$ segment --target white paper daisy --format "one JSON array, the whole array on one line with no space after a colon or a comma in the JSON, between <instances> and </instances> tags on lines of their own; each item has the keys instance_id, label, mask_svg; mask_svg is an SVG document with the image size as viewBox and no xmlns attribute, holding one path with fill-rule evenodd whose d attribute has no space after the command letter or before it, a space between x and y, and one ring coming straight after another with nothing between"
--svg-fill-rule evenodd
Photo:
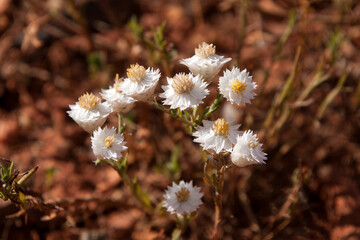
<instances>
[{"instance_id":1,"label":"white paper daisy","mask_svg":"<svg viewBox=\"0 0 360 240\"><path fill-rule=\"evenodd\" d=\"M125 94L139 101L145 101L149 100L152 96L155 90L157 84L161 75L159 69L155 70L150 68L146 69L142 66L138 64L129 66L131 67L127 69L127 74L128 78L125 78L124 81L120 83L119 89Z\"/></svg>"},{"instance_id":2,"label":"white paper daisy","mask_svg":"<svg viewBox=\"0 0 360 240\"><path fill-rule=\"evenodd\" d=\"M203 126L197 126L196 129L197 131L193 133L194 138L195 136L194 142L200 143L204 150L214 150L217 154L221 152L231 152L233 146L236 142L237 135L243 133L237 129L241 126L239 125L231 125L222 118L218 118L215 122L213 121L203 120Z\"/></svg>"},{"instance_id":3,"label":"white paper daisy","mask_svg":"<svg viewBox=\"0 0 360 240\"><path fill-rule=\"evenodd\" d=\"M192 181L185 183L184 181L180 181L179 186L173 182L171 187L169 186L164 195L164 207L166 207L168 212L175 214L190 214L195 211L202 203L201 199L203 195L200 191L200 187L193 186Z\"/></svg>"},{"instance_id":4,"label":"white paper daisy","mask_svg":"<svg viewBox=\"0 0 360 240\"><path fill-rule=\"evenodd\" d=\"M94 130L100 126L102 126L106 120L107 116L113 111L109 103L105 102L102 103L100 99L92 94L85 93L85 94L81 96L78 100L75 105L69 105L71 110L67 112L69 116L85 130L91 133Z\"/></svg>"},{"instance_id":5,"label":"white paper daisy","mask_svg":"<svg viewBox=\"0 0 360 240\"><path fill-rule=\"evenodd\" d=\"M238 105L243 104L250 103L250 100L254 98L256 94L254 91L257 87L256 83L252 82L252 76L249 76L249 72L246 71L246 69L242 71L237 67L233 67L231 71L227 69L224 71L224 75L219 78L219 90L222 95L226 98L233 104L237 104Z\"/></svg>"},{"instance_id":6,"label":"white paper daisy","mask_svg":"<svg viewBox=\"0 0 360 240\"><path fill-rule=\"evenodd\" d=\"M126 113L130 111L134 106L136 101L135 99L121 92L119 87L120 87L121 80L116 79L116 81L114 85L109 87L109 89L102 89L102 91L101 95L106 101L110 103L112 107L114 112L121 113Z\"/></svg>"},{"instance_id":7,"label":"white paper daisy","mask_svg":"<svg viewBox=\"0 0 360 240\"><path fill-rule=\"evenodd\" d=\"M249 130L244 132L242 136L237 136L237 141L231 154L231 161L236 165L240 167L243 167L248 165L257 164L265 164L266 156L267 154L262 151L262 145L264 144L259 143L258 139L256 134L253 134L253 132Z\"/></svg>"},{"instance_id":8,"label":"white paper daisy","mask_svg":"<svg viewBox=\"0 0 360 240\"><path fill-rule=\"evenodd\" d=\"M126 150L128 148L125 146L126 142L124 140L123 135L121 134L116 133L116 129L114 127L110 128L106 127L102 129L100 126L98 129L93 132L93 136L91 138L93 152L98 159L108 159L117 160L121 158L122 156L122 152Z\"/></svg>"},{"instance_id":9,"label":"white paper daisy","mask_svg":"<svg viewBox=\"0 0 360 240\"><path fill-rule=\"evenodd\" d=\"M221 69L223 65L231 60L231 58L225 58L222 56L215 54L215 46L212 44L208 44L204 42L199 44L195 51L195 55L190 58L184 59L180 61L180 63L186 65L194 75L200 74L207 82L211 82L214 77L218 74Z\"/></svg>"},{"instance_id":10,"label":"white paper daisy","mask_svg":"<svg viewBox=\"0 0 360 240\"><path fill-rule=\"evenodd\" d=\"M208 85L208 83L204 82L199 75L194 76L191 74L180 73L171 78L167 78L168 85L163 85L162 88L165 92L160 94L159 96L166 99L162 102L166 105L170 105L170 109L175 109L180 108L180 110L184 110L188 108L193 108L197 106L201 103L203 103L202 99L203 99L210 93L206 88Z\"/></svg>"}]
</instances>

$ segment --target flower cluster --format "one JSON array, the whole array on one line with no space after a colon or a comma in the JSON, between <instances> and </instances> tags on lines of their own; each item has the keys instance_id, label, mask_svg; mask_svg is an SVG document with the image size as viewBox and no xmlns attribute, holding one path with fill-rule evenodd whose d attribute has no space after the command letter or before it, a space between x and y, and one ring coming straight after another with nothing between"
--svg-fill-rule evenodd
<instances>
[{"instance_id":1,"label":"flower cluster","mask_svg":"<svg viewBox=\"0 0 360 240\"><path fill-rule=\"evenodd\" d=\"M148 101L154 93L157 84L160 78L160 70L146 69L138 64L130 66L127 70L127 78L120 80L117 74L114 84L107 89L102 89L101 96L105 101L103 102L97 97L91 93L86 93L79 98L75 105L69 105L71 110L67 112L71 118L85 130L92 134L91 141L94 154L98 160L108 159L117 161L122 157L122 153L126 148L123 136L119 128L117 134L115 128L100 128L105 122L110 113L115 112L119 114L123 114L129 112L134 106L136 101Z\"/></svg>"},{"instance_id":2,"label":"flower cluster","mask_svg":"<svg viewBox=\"0 0 360 240\"><path fill-rule=\"evenodd\" d=\"M217 55L213 44L201 43L195 50L195 56L179 61L189 68L190 73L178 73L171 77L167 77L167 84L161 86L163 92L158 95L163 98L162 105L156 102L156 96L153 103L160 109L183 121L194 138L194 142L199 143L204 150L209 152L215 162L219 156L224 157L230 154L230 159L234 165L241 167L253 164L263 164L267 158L257 137L251 130L239 131L240 124L235 124L223 118L219 118L214 121L207 120L220 105L223 98L227 99L232 105L240 105L249 104L255 96L256 83L252 81L252 77L246 69L241 70L237 67L225 70L218 80L218 94L212 105L204 107L200 106L209 94L209 85L213 84L215 78L219 73L223 66L232 59ZM136 63L127 69L125 78L121 78L117 75L113 84L107 89L102 89L100 94L104 101L91 93L86 93L79 98L75 105L70 105L69 116L84 129L92 134L91 139L93 151L98 160L121 161L122 153L127 149L122 132L122 115L132 110L137 101L151 102L161 75L159 69L146 68ZM178 185L174 183L166 191L164 205L170 213L175 213L179 215L188 215L197 210L201 202L202 194L199 187L193 186L192 180L188 183L181 181ZM113 111L119 115L119 129L117 130L113 127L102 127L108 117Z\"/></svg>"},{"instance_id":3,"label":"flower cluster","mask_svg":"<svg viewBox=\"0 0 360 240\"><path fill-rule=\"evenodd\" d=\"M179 61L188 67L191 73L187 74L183 73L176 74L173 78L167 78L168 85L162 86L162 90L166 91L158 96L165 98L163 105L169 105L171 109L177 109L181 111L192 109L196 111L199 104L203 103L203 99L209 94L207 87L212 83L213 79L219 72L225 63L232 59L215 54L215 46L212 44L202 43L195 50L195 56ZM240 124L234 126L231 121L227 121L223 118L219 118L215 121L201 120L202 126L197 124L193 125L195 130L192 134L196 143L200 143L203 149L212 154L210 157L224 154L231 153L231 160L234 165L242 167L253 164L260 163L265 163L266 155L261 149L262 145L258 141L257 136L251 131L239 131ZM251 103L251 101L256 95L254 91L258 85L252 81L252 77L246 69L242 70L234 66L231 70L225 70L219 80L219 93L232 104L238 105ZM193 187L191 182L187 184L181 180L179 185L174 184L166 190L164 206L170 213L185 214L189 214L197 209L201 201L201 195L198 189ZM198 115L193 115L190 120L197 119Z\"/></svg>"},{"instance_id":4,"label":"flower cluster","mask_svg":"<svg viewBox=\"0 0 360 240\"><path fill-rule=\"evenodd\" d=\"M224 118L220 118L215 121L202 120L202 126L195 126L196 131L192 134L195 137L194 142L200 143L203 149L215 154L225 153L227 152L231 153L231 159L234 164L238 166L244 166L256 163L265 163L266 158L266 154L262 152L261 146L258 142L256 134L251 131L244 132L237 130L241 125L232 125L231 121L227 122ZM223 73L219 78L219 93L231 103L238 105L251 103L251 101L255 96L256 83L252 81L252 77L246 69L242 70L234 66L231 70L227 69ZM225 58L216 54L214 44L201 43L195 50L195 56L179 61L186 65L192 73L201 79L210 84L226 62L230 62L231 58ZM162 87L166 92L160 96L166 98L164 104L171 105L171 108L179 108L183 110L187 108L195 108L194 104L199 104L208 92L205 93L207 85L203 84L201 88L197 88L197 95L191 92L196 86L195 81L176 81L168 79L169 86ZM181 89L180 93L187 92L187 95L182 98L177 96L178 93L173 88ZM188 79L194 79L193 75L189 75ZM179 78L177 74L174 78Z\"/></svg>"},{"instance_id":5,"label":"flower cluster","mask_svg":"<svg viewBox=\"0 0 360 240\"><path fill-rule=\"evenodd\" d=\"M211 153L215 152L216 154L229 152L231 155L231 161L236 165L241 167L253 164L264 164L267 158L265 153L262 150L262 144L259 143L256 134L249 130L244 132L237 130L240 125L231 125L224 118L220 118L215 121L211 121L203 120L203 126L196 127L197 131L192 134L195 137L194 142L198 142L203 148Z\"/></svg>"}]
</instances>

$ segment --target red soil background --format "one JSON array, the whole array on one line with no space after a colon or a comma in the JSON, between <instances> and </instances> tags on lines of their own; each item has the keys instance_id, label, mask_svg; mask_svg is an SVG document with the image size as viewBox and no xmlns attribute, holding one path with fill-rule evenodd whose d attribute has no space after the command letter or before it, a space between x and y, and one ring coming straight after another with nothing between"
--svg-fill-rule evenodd
<instances>
[{"instance_id":1,"label":"red soil background","mask_svg":"<svg viewBox=\"0 0 360 240\"><path fill-rule=\"evenodd\" d=\"M0 0L0 156L12 160L16 168L23 172L37 165L39 169L26 186L28 191L41 196L45 201L61 206L64 210L49 217L39 210L29 210L25 215L6 217L17 212L19 208L8 202L0 201L0 239L169 239L176 225L174 215L151 216L142 211L116 172L105 165L95 166L89 137L66 113L69 104L74 104L79 96L86 92L97 93L111 84L116 73L124 76L128 65L138 62L146 66L151 65L148 54L126 25L132 16L136 16L148 39L152 37L151 29L166 21L164 33L168 49L176 49L177 53L172 60L172 73L188 70L178 60L194 55L194 48L203 41L216 44L218 54L234 58L226 67L233 65L248 69L259 86L258 96L252 104L232 110L242 130L250 128L258 133L268 156L267 164L242 168L232 167L226 174L224 200L224 211L222 217L223 239L360 239L360 152L359 143L360 113L358 108L360 101L360 4L355 1L300 0L296 1L276 0L249 1L247 5L245 0L143 1L76 1ZM180 145L179 161L182 179L202 187L204 203L184 235L184 239L208 239L211 234L214 208L209 187L202 180L203 163L198 145L194 143L182 124L145 103L138 103L133 111L127 116L130 122L124 134L129 150L129 175L138 177L140 184L148 193L152 202L159 203L166 188L173 179L161 173L175 147ZM292 70L297 49L301 50L291 94L274 113L274 121L267 127L262 126L272 104L283 88ZM298 98L316 75L319 63L327 79L314 89L304 101L297 102ZM296 12L296 20L289 37L272 62L272 57L287 26L291 9ZM324 100L335 87L345 72L349 72L344 84L320 117L319 109ZM288 117L278 130L270 134L280 116L282 107L292 110ZM111 115L107 122L108 126L116 126L116 115ZM211 89L210 101L215 97L216 79ZM164 68L157 64L162 72L161 82L165 82ZM270 74L267 83L263 85L267 70ZM219 110L215 116L225 114Z\"/></svg>"}]
</instances>

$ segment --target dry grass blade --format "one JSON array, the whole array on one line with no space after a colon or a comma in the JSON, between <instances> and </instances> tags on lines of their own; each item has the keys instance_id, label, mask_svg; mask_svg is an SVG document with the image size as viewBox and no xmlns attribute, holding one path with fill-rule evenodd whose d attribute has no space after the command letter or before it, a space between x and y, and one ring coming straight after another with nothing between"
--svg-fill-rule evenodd
<instances>
[{"instance_id":1,"label":"dry grass blade","mask_svg":"<svg viewBox=\"0 0 360 240\"><path fill-rule=\"evenodd\" d=\"M304 100L307 98L312 91L313 90L319 85L325 81L329 79L329 74L324 74L323 71L324 64L323 60L321 60L318 66L317 70L313 79L306 89L301 93L299 97L294 105L298 105L297 103L303 102L307 100ZM298 104L300 105L302 104Z\"/></svg>"},{"instance_id":2,"label":"dry grass blade","mask_svg":"<svg viewBox=\"0 0 360 240\"><path fill-rule=\"evenodd\" d=\"M289 18L287 26L280 39L275 47L275 48L272 54L270 66L265 72L263 82L260 89L259 94L260 95L261 95L265 87L269 77L270 73L270 71L276 60L292 31L295 25L296 19L296 12L295 10L291 10L289 16Z\"/></svg>"},{"instance_id":3,"label":"dry grass blade","mask_svg":"<svg viewBox=\"0 0 360 240\"><path fill-rule=\"evenodd\" d=\"M360 105L360 82L359 80L357 87L355 95L355 99L356 107Z\"/></svg>"},{"instance_id":4,"label":"dry grass blade","mask_svg":"<svg viewBox=\"0 0 360 240\"><path fill-rule=\"evenodd\" d=\"M301 51L301 47L298 47L297 50L292 70L284 86L281 91L274 100L272 105L263 124L265 128L269 127L273 121L275 111L282 105L291 94L292 92L293 82L294 82L298 67L298 62L300 55ZM273 134L273 129L272 132Z\"/></svg>"},{"instance_id":5,"label":"dry grass blade","mask_svg":"<svg viewBox=\"0 0 360 240\"><path fill-rule=\"evenodd\" d=\"M246 31L247 21L248 2L248 0L242 0L241 3L240 16L241 22L240 21L239 39L239 44L237 50L237 61L239 65L241 61L240 57L241 55L241 51L244 45L244 40Z\"/></svg>"},{"instance_id":6,"label":"dry grass blade","mask_svg":"<svg viewBox=\"0 0 360 240\"><path fill-rule=\"evenodd\" d=\"M331 103L341 90L347 78L349 72L347 68L340 78L335 88L329 93L321 104L316 115L317 119L321 119L322 118L325 111L329 105Z\"/></svg>"}]
</instances>

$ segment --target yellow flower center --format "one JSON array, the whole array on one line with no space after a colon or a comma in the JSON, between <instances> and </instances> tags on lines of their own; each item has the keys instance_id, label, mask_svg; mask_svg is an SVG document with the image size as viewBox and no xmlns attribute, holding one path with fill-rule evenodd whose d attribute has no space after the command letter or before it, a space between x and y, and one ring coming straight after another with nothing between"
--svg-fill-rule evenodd
<instances>
[{"instance_id":1,"label":"yellow flower center","mask_svg":"<svg viewBox=\"0 0 360 240\"><path fill-rule=\"evenodd\" d=\"M253 141L250 141L248 145L250 148L256 148L258 145L259 144Z\"/></svg>"},{"instance_id":2,"label":"yellow flower center","mask_svg":"<svg viewBox=\"0 0 360 240\"><path fill-rule=\"evenodd\" d=\"M216 47L212 44L208 44L204 42L200 44L199 43L198 48L195 48L195 55L196 55L201 58L207 58L211 56L215 55Z\"/></svg>"},{"instance_id":3,"label":"yellow flower center","mask_svg":"<svg viewBox=\"0 0 360 240\"><path fill-rule=\"evenodd\" d=\"M247 85L245 81L244 80L234 79L232 83L231 88L236 92L240 94L241 93L246 90Z\"/></svg>"},{"instance_id":4,"label":"yellow flower center","mask_svg":"<svg viewBox=\"0 0 360 240\"><path fill-rule=\"evenodd\" d=\"M135 65L130 65L130 68L127 69L127 75L130 80L136 82L141 82L145 77L146 73L146 69L142 66L136 63Z\"/></svg>"},{"instance_id":5,"label":"yellow flower center","mask_svg":"<svg viewBox=\"0 0 360 240\"><path fill-rule=\"evenodd\" d=\"M112 136L108 136L105 140L104 143L105 141L105 145L108 149L109 148L115 143L115 138L113 134Z\"/></svg>"},{"instance_id":6,"label":"yellow flower center","mask_svg":"<svg viewBox=\"0 0 360 240\"><path fill-rule=\"evenodd\" d=\"M178 201L181 202L187 201L189 197L189 192L190 194L189 190L183 187L180 189L181 190L177 192L176 195Z\"/></svg>"},{"instance_id":7,"label":"yellow flower center","mask_svg":"<svg viewBox=\"0 0 360 240\"><path fill-rule=\"evenodd\" d=\"M228 135L229 129L229 124L222 118L220 118L216 120L212 128L216 135L224 136Z\"/></svg>"},{"instance_id":8,"label":"yellow flower center","mask_svg":"<svg viewBox=\"0 0 360 240\"><path fill-rule=\"evenodd\" d=\"M115 88L116 92L121 93L122 91L120 89L120 83L124 82L121 80L123 79L119 79L119 75L117 73L116 75L115 82L116 80L115 84Z\"/></svg>"},{"instance_id":9,"label":"yellow flower center","mask_svg":"<svg viewBox=\"0 0 360 240\"><path fill-rule=\"evenodd\" d=\"M99 100L96 96L91 93L85 93L78 99L78 103L81 108L84 108L88 110L92 110L96 109L100 101Z\"/></svg>"},{"instance_id":10,"label":"yellow flower center","mask_svg":"<svg viewBox=\"0 0 360 240\"><path fill-rule=\"evenodd\" d=\"M186 93L188 93L193 89L194 85L191 78L189 74L181 73L173 77L173 81L171 85L175 92L179 94Z\"/></svg>"}]
</instances>

